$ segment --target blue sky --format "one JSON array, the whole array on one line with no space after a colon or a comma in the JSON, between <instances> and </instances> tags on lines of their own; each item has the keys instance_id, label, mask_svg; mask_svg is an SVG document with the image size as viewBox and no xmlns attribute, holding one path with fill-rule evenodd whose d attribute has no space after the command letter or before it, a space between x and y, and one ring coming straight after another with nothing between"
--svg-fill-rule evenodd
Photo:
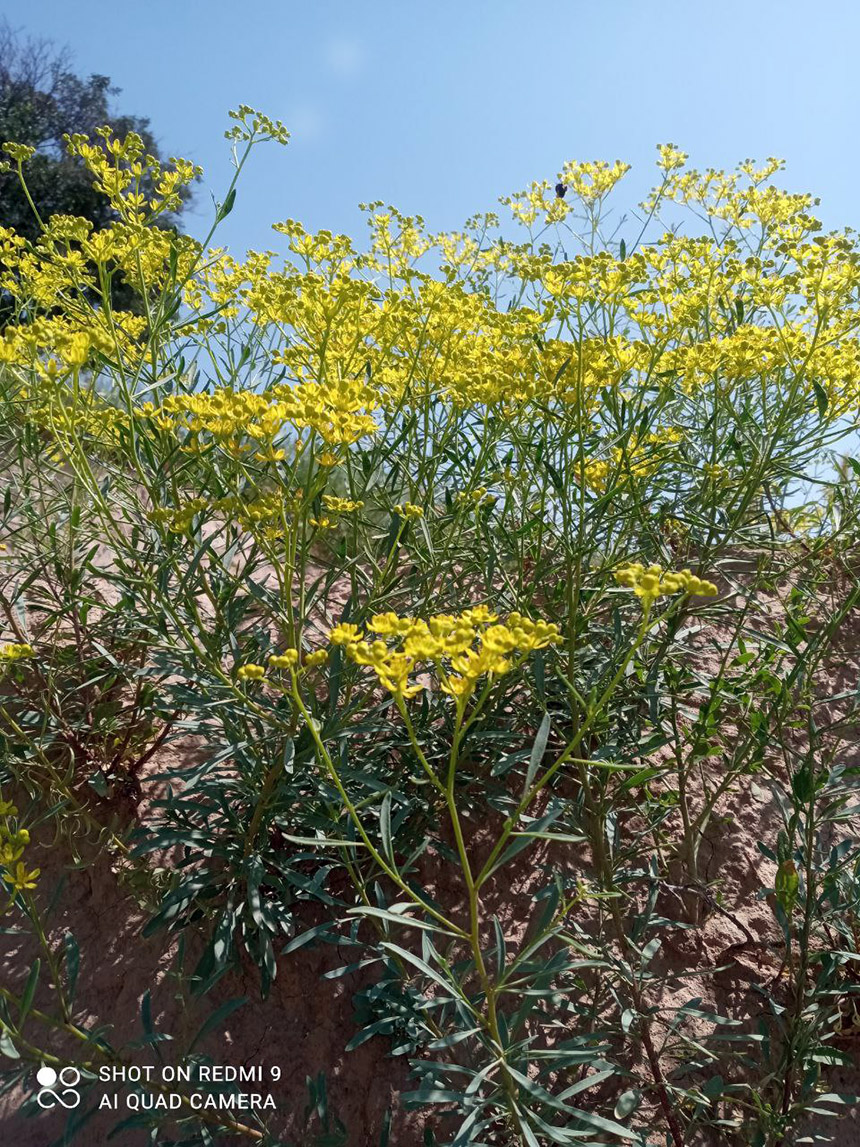
<instances>
[{"instance_id":1,"label":"blue sky","mask_svg":"<svg viewBox=\"0 0 860 1147\"><path fill-rule=\"evenodd\" d=\"M424 217L432 229L457 227L472 212L494 207L497 196L554 175L565 159L622 158L635 167L617 193L619 205L634 205L650 184L657 142L675 141L698 167L728 167L747 157L781 156L789 162L783 185L822 197L819 214L828 226L860 226L860 161L856 145L860 92L856 47L860 39L860 7L855 0L828 0L813 6L798 0L725 0L718 4L673 0L644 3L633 0L434 0L430 3L407 0L253 0L150 0L146 6L106 0L0 0L0 12L15 27L69 46L79 72L105 72L123 89L116 110L148 116L165 153L186 155L205 166L206 178L186 227L202 235L211 216L211 199L229 180L226 111L243 101L285 121L294 134L289 148L261 147L242 180L235 207L220 235L233 249L281 247L269 223L287 218L363 236L358 202L377 198Z\"/></svg>"}]
</instances>

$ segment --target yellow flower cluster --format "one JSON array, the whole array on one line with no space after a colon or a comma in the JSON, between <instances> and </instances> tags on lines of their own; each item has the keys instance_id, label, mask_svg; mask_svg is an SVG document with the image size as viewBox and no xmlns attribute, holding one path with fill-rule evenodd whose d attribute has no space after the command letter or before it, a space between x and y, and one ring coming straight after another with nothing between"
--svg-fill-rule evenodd
<instances>
[{"instance_id":1,"label":"yellow flower cluster","mask_svg":"<svg viewBox=\"0 0 860 1147\"><path fill-rule=\"evenodd\" d=\"M240 527L255 536L273 540L281 538L301 506L301 494L290 496L282 488L258 493L251 497L227 496L211 503L211 511L237 523Z\"/></svg>"},{"instance_id":2,"label":"yellow flower cluster","mask_svg":"<svg viewBox=\"0 0 860 1147\"><path fill-rule=\"evenodd\" d=\"M10 663L31 657L35 654L31 645L24 643L7 643L0 646L0 663Z\"/></svg>"},{"instance_id":3,"label":"yellow flower cluster","mask_svg":"<svg viewBox=\"0 0 860 1147\"><path fill-rule=\"evenodd\" d=\"M82 160L93 176L95 188L105 195L124 221L139 225L161 214L179 209L183 190L202 173L202 169L186 160L173 159L169 169L147 153L142 139L136 132L129 132L124 139L115 138L109 126L96 129L97 142L93 142L87 136L77 133L64 137L69 153Z\"/></svg>"},{"instance_id":4,"label":"yellow flower cluster","mask_svg":"<svg viewBox=\"0 0 860 1147\"><path fill-rule=\"evenodd\" d=\"M497 500L496 496L489 493L485 486L480 486L471 491L461 491L457 493L456 500L458 504L475 509L494 505Z\"/></svg>"},{"instance_id":5,"label":"yellow flower cluster","mask_svg":"<svg viewBox=\"0 0 860 1147\"><path fill-rule=\"evenodd\" d=\"M394 505L394 513L406 520L416 520L424 517L424 512L422 507L409 502Z\"/></svg>"},{"instance_id":6,"label":"yellow flower cluster","mask_svg":"<svg viewBox=\"0 0 860 1147\"><path fill-rule=\"evenodd\" d=\"M300 655L297 649L288 649L282 654L271 654L268 659L268 668L275 671L293 670L299 665ZM237 678L241 681L261 681L266 675L266 667L255 663L246 663L237 669ZM328 650L321 649L309 654L304 658L302 666L304 672L324 665L328 658Z\"/></svg>"},{"instance_id":7,"label":"yellow flower cluster","mask_svg":"<svg viewBox=\"0 0 860 1147\"><path fill-rule=\"evenodd\" d=\"M156 507L147 513L147 519L156 524L164 525L172 532L180 534L187 533L191 528L195 517L210 505L207 499L200 497L194 497L186 500L176 507Z\"/></svg>"},{"instance_id":8,"label":"yellow flower cluster","mask_svg":"<svg viewBox=\"0 0 860 1147\"><path fill-rule=\"evenodd\" d=\"M6 154L15 162L19 164L28 161L35 153L36 149L31 146L13 142L5 142L0 149Z\"/></svg>"},{"instance_id":9,"label":"yellow flower cluster","mask_svg":"<svg viewBox=\"0 0 860 1147\"><path fill-rule=\"evenodd\" d=\"M241 105L235 110L230 110L229 115L235 124L225 132L225 138L237 142L264 141L271 140L286 146L291 135L281 121L275 120L247 105Z\"/></svg>"},{"instance_id":10,"label":"yellow flower cluster","mask_svg":"<svg viewBox=\"0 0 860 1147\"><path fill-rule=\"evenodd\" d=\"M173 395L167 397L158 409L142 409L141 414L156 421L160 428L186 432L186 449L196 451L213 442L237 457L254 449L259 460L282 461L286 451L278 446L288 428L298 431L311 428L328 444L350 444L376 430L376 423L368 411L375 399L364 384L351 382L333 388L310 382L293 386L278 384L265 393L223 387L208 393Z\"/></svg>"},{"instance_id":11,"label":"yellow flower cluster","mask_svg":"<svg viewBox=\"0 0 860 1147\"><path fill-rule=\"evenodd\" d=\"M37 879L40 873L39 868L28 871L21 858L30 840L28 829L18 829L12 821L18 811L16 806L0 797L0 878L14 893L35 888Z\"/></svg>"},{"instance_id":12,"label":"yellow flower cluster","mask_svg":"<svg viewBox=\"0 0 860 1147\"><path fill-rule=\"evenodd\" d=\"M661 596L673 594L681 591L687 594L702 596L716 596L718 592L717 586L713 583L693 575L688 568L677 572L664 571L660 565L654 564L648 567L638 563L631 563L615 571L614 576L619 585L633 590L640 599L644 610L648 610L654 602Z\"/></svg>"},{"instance_id":13,"label":"yellow flower cluster","mask_svg":"<svg viewBox=\"0 0 860 1147\"><path fill-rule=\"evenodd\" d=\"M607 488L611 476L618 485L631 478L638 479L647 478L654 473L672 457L672 448L678 445L683 436L678 427L667 426L641 437L634 435L624 447L618 446L611 447L608 458L586 460L583 469L583 478L587 487L600 493Z\"/></svg>"},{"instance_id":14,"label":"yellow flower cluster","mask_svg":"<svg viewBox=\"0 0 860 1147\"><path fill-rule=\"evenodd\" d=\"M347 656L356 664L372 668L383 687L401 699L411 698L423 689L422 684L410 680L410 675L423 670L436 669L443 691L463 700L472 694L481 678L494 678L507 673L534 651L561 640L557 626L540 620L535 621L513 612L503 625L486 606L477 606L457 615L437 615L425 620L389 613L374 616L367 628L370 638L352 623L344 623L333 628L329 635L330 642L345 649Z\"/></svg>"},{"instance_id":15,"label":"yellow flower cluster","mask_svg":"<svg viewBox=\"0 0 860 1147\"><path fill-rule=\"evenodd\" d=\"M311 235L293 219L276 227L288 240L291 262L275 271L272 253L250 252L243 263L220 251L203 252L191 239L150 223L175 207L200 170L184 159L159 166L134 132L119 140L105 127L92 139L69 137L70 152L85 163L120 219L97 232L85 218L54 216L35 245L0 227L0 287L15 299L28 321L8 326L0 342L0 361L27 370L74 373L105 358L138 362L148 329L142 315L106 315L105 283L116 270L157 310L158 295L178 283L193 314L180 316L186 334L251 321L271 335L271 361L286 366L292 381L261 394L222 392L171 399L158 409L142 410L155 428L184 430L189 452L214 441L236 454L255 450L262 461L281 461L283 428L314 431L329 445L347 446L376 431L375 412L433 394L456 408L499 405L507 415L565 416L568 409L598 417L606 387L646 385L670 374L688 394L714 381L732 387L768 374L799 383L820 406L821 387L834 417L860 405L860 317L857 306L860 266L855 240L848 234L822 235L808 195L790 195L769 184L781 163L741 164L735 173L690 171L685 154L672 144L660 145L658 163L663 180L652 196L655 213L662 202L687 204L723 231L697 239L673 231L633 252L596 251L561 260L549 245L514 245L486 237L498 222L493 215L470 221L471 234L429 236L420 217L369 204L370 250L358 255L348 237L323 231ZM563 221L575 205L593 215L627 170L627 164L566 162L558 176L564 196L545 181L504 200L524 223ZM232 140L287 139L284 126L243 105L233 114ZM514 306L489 276L512 272L522 280ZM434 247L442 259L442 280L422 268ZM6 152L25 162L30 149L7 143ZM596 487L606 466L598 460L592 475Z\"/></svg>"},{"instance_id":16,"label":"yellow flower cluster","mask_svg":"<svg viewBox=\"0 0 860 1147\"><path fill-rule=\"evenodd\" d=\"M47 318L39 315L26 325L9 325L0 337L0 363L35 369L44 379L51 381L90 365L95 354L110 357L122 354L130 361L136 360L135 344L145 325L144 318L125 312L117 312L113 317L113 329L107 331L104 318L82 319L67 316Z\"/></svg>"},{"instance_id":17,"label":"yellow flower cluster","mask_svg":"<svg viewBox=\"0 0 860 1147\"><path fill-rule=\"evenodd\" d=\"M327 510L333 513L350 513L359 511L365 506L362 500L353 500L326 494L324 494L322 499L324 505Z\"/></svg>"},{"instance_id":18,"label":"yellow flower cluster","mask_svg":"<svg viewBox=\"0 0 860 1147\"><path fill-rule=\"evenodd\" d=\"M155 507L146 513L149 521L166 526L171 532L182 534L190 531L196 515L219 516L258 537L273 540L283 537L285 529L292 522L302 506L302 496L299 492L290 497L281 489L257 492L251 498L232 495L213 500L200 496L186 498L174 506Z\"/></svg>"}]
</instances>

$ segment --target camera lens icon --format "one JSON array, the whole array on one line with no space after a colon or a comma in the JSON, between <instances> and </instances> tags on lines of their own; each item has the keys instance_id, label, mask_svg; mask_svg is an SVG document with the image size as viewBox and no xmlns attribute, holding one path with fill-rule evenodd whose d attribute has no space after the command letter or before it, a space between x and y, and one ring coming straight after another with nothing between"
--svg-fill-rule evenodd
<instances>
[{"instance_id":1,"label":"camera lens icon","mask_svg":"<svg viewBox=\"0 0 860 1147\"><path fill-rule=\"evenodd\" d=\"M59 1106L71 1110L80 1105L81 1095L77 1089L81 1076L77 1068L70 1066L64 1067L58 1072L52 1067L45 1065L36 1072L36 1080L41 1089L35 1097L39 1106L46 1110Z\"/></svg>"}]
</instances>

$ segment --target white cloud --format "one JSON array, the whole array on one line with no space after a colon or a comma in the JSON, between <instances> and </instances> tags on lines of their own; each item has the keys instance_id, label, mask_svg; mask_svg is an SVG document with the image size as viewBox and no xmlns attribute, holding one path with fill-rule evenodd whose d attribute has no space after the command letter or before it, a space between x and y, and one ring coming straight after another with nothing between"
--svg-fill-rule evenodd
<instances>
[{"instance_id":1,"label":"white cloud","mask_svg":"<svg viewBox=\"0 0 860 1147\"><path fill-rule=\"evenodd\" d=\"M364 49L358 40L347 38L340 38L329 41L324 48L324 60L329 73L340 79L351 79L359 75L363 68L365 57Z\"/></svg>"},{"instance_id":2,"label":"white cloud","mask_svg":"<svg viewBox=\"0 0 860 1147\"><path fill-rule=\"evenodd\" d=\"M292 108L285 122L293 137L296 142L310 141L319 138L324 132L325 125L323 113L318 106L311 104L302 104Z\"/></svg>"}]
</instances>

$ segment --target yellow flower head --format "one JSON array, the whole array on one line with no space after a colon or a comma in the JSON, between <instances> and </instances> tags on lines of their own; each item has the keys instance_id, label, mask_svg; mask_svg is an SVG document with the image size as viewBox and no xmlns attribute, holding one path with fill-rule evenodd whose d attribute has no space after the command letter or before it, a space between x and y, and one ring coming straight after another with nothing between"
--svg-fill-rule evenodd
<instances>
[{"instance_id":1,"label":"yellow flower head","mask_svg":"<svg viewBox=\"0 0 860 1147\"><path fill-rule=\"evenodd\" d=\"M306 656L304 663L304 668L309 670L324 665L328 659L328 652L324 649L320 649Z\"/></svg>"},{"instance_id":2,"label":"yellow flower head","mask_svg":"<svg viewBox=\"0 0 860 1147\"><path fill-rule=\"evenodd\" d=\"M419 693L423 686L410 681L410 673L434 671L445 693L464 699L473 693L480 678L500 676L509 672L531 652L561 640L557 625L541 621L533 621L516 612L510 616L508 625L494 624L497 616L484 605L477 605L457 616L442 614L425 619L399 616L392 612L375 615L368 626L369 631L387 639L368 640L356 626L344 622L329 633L332 644L344 646L348 657L356 664L373 668L381 685L398 697L407 698Z\"/></svg>"},{"instance_id":3,"label":"yellow flower head","mask_svg":"<svg viewBox=\"0 0 860 1147\"><path fill-rule=\"evenodd\" d=\"M677 572L665 571L657 564L645 568L641 563L631 563L615 571L615 579L618 584L633 591L640 599L644 610L650 609L651 605L661 596L682 592L692 595L707 596L716 596L718 592L717 585L693 575L688 568Z\"/></svg>"},{"instance_id":4,"label":"yellow flower head","mask_svg":"<svg viewBox=\"0 0 860 1147\"><path fill-rule=\"evenodd\" d=\"M355 501L348 499L326 494L324 494L322 500L325 507L328 511L335 513L349 513L361 510L364 506L364 502L360 500Z\"/></svg>"},{"instance_id":5,"label":"yellow flower head","mask_svg":"<svg viewBox=\"0 0 860 1147\"><path fill-rule=\"evenodd\" d=\"M362 639L363 635L360 629L355 625L351 623L342 623L330 629L329 639L332 644L348 646L356 643Z\"/></svg>"},{"instance_id":6,"label":"yellow flower head","mask_svg":"<svg viewBox=\"0 0 860 1147\"><path fill-rule=\"evenodd\" d=\"M12 662L31 657L34 655L34 650L29 644L21 643L8 643L0 646L0 661Z\"/></svg>"},{"instance_id":7,"label":"yellow flower head","mask_svg":"<svg viewBox=\"0 0 860 1147\"><path fill-rule=\"evenodd\" d=\"M395 505L394 512L401 517L407 520L413 520L421 518L424 516L423 508L409 502Z\"/></svg>"},{"instance_id":8,"label":"yellow flower head","mask_svg":"<svg viewBox=\"0 0 860 1147\"><path fill-rule=\"evenodd\" d=\"M271 654L268 660L270 668L278 670L294 668L298 664L299 656L297 649L288 649L281 655Z\"/></svg>"}]
</instances>

